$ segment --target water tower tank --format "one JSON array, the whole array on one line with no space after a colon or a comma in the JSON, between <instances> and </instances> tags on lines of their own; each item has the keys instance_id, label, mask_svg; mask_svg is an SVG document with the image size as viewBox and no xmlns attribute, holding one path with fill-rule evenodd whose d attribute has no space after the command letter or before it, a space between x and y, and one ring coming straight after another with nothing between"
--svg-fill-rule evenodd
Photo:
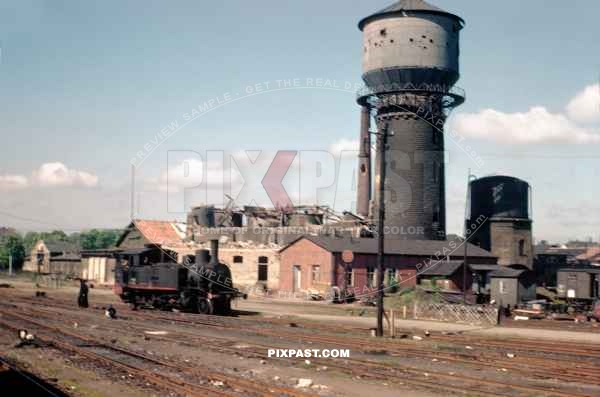
<instances>
[{"instance_id":1,"label":"water tower tank","mask_svg":"<svg viewBox=\"0 0 600 397\"><path fill-rule=\"evenodd\" d=\"M358 27L363 31L363 79L368 86L378 91L378 86L407 83L417 86L422 83L452 86L459 79L459 33L465 22L459 17L420 0L402 0L361 20Z\"/></svg>"},{"instance_id":2,"label":"water tower tank","mask_svg":"<svg viewBox=\"0 0 600 397\"><path fill-rule=\"evenodd\" d=\"M373 114L379 132L387 130L385 191L385 214L386 224L398 232L387 237L401 239L428 240L445 240L446 224L444 137L443 130L448 111L464 102L464 93L453 86L459 78L459 34L465 23L460 17L420 0L402 0L361 20L358 25L363 34L363 77L366 87L358 93L358 103ZM375 203L378 203L378 193L381 183L379 161L375 162ZM358 194L359 208L364 208L366 194ZM368 184L368 179L359 175L359 187ZM361 128L361 142L369 133L365 128Z\"/></svg>"},{"instance_id":3,"label":"water tower tank","mask_svg":"<svg viewBox=\"0 0 600 397\"><path fill-rule=\"evenodd\" d=\"M466 221L465 230L470 231L469 239L471 243L491 252L497 259L497 263L502 266L520 265L532 270L533 264L533 244L531 211L530 207L531 199L531 189L528 183L518 178L507 176L490 176L472 181L469 185L469 214Z\"/></svg>"},{"instance_id":4,"label":"water tower tank","mask_svg":"<svg viewBox=\"0 0 600 397\"><path fill-rule=\"evenodd\" d=\"M470 183L470 219L476 219L481 216L488 218L514 218L529 219L529 194L530 188L528 183L515 177L505 176L491 176L475 180Z\"/></svg>"}]
</instances>

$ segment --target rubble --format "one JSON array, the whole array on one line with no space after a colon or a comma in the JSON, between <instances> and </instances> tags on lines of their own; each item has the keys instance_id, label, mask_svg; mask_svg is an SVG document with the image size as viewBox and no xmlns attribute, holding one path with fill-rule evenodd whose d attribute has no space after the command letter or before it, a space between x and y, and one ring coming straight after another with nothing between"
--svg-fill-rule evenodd
<instances>
[{"instance_id":1,"label":"rubble","mask_svg":"<svg viewBox=\"0 0 600 397\"><path fill-rule=\"evenodd\" d=\"M312 379L304 378L300 378L297 383L296 388L306 388L311 387L313 383Z\"/></svg>"}]
</instances>

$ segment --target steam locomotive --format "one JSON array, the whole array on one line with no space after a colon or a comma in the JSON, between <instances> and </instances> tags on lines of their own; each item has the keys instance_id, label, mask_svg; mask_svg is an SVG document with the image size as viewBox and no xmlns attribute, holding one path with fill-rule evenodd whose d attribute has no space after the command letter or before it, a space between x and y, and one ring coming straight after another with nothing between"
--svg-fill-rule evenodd
<instances>
[{"instance_id":1,"label":"steam locomotive","mask_svg":"<svg viewBox=\"0 0 600 397\"><path fill-rule=\"evenodd\" d=\"M196 251L196 255L189 255L184 258L182 264L177 263L175 253L164 250L156 246L149 246L142 249L120 251L116 255L114 292L133 309L140 307L150 307L163 310L175 309L194 313L231 315L231 301L242 296L245 300L248 296L233 287L231 272L228 266L218 261L218 240L211 240L211 252L204 250Z\"/></svg>"}]
</instances>

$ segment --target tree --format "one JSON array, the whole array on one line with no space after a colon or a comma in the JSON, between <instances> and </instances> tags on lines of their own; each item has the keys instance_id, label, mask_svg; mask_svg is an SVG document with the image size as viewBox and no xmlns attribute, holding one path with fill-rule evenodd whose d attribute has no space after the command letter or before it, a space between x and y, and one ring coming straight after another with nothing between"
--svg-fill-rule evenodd
<instances>
[{"instance_id":1,"label":"tree","mask_svg":"<svg viewBox=\"0 0 600 397\"><path fill-rule=\"evenodd\" d=\"M25 234L24 239L24 245L27 252L31 251L37 241L42 240L46 242L66 241L70 241L69 236L63 231L59 230L55 230L50 232L29 232Z\"/></svg>"},{"instance_id":2,"label":"tree","mask_svg":"<svg viewBox=\"0 0 600 397\"><path fill-rule=\"evenodd\" d=\"M105 249L110 247L114 245L118 239L119 235L119 232L115 230L103 230L93 229L86 232L82 232L80 235L81 247L84 249Z\"/></svg>"},{"instance_id":3,"label":"tree","mask_svg":"<svg viewBox=\"0 0 600 397\"><path fill-rule=\"evenodd\" d=\"M22 267L24 261L25 255L25 248L23 244L23 238L19 235L11 235L7 236L0 237L0 268L4 269L8 268L9 262L9 257L12 256L13 268L18 268Z\"/></svg>"}]
</instances>

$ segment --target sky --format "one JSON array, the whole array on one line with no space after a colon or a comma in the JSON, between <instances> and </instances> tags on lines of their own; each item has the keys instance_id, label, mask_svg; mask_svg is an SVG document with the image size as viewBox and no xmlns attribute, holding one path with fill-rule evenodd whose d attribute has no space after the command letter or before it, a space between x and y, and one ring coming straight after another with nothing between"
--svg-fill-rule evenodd
<instances>
[{"instance_id":1,"label":"sky","mask_svg":"<svg viewBox=\"0 0 600 397\"><path fill-rule=\"evenodd\" d=\"M0 1L0 224L24 230L64 229L70 232L95 227L125 227L130 218L130 164L136 165L135 217L154 219L183 219L186 209L206 202L222 204L229 189L239 205L270 202L260 183L278 151L299 151L283 181L294 202L318 202L341 210L354 208L356 158L340 150L356 150L360 112L354 93L361 84L361 33L356 26L360 19L392 3L387 0L364 2L340 0L317 1L233 0L222 2L190 1L99 1ZM468 171L477 176L504 174L524 179L532 185L532 214L535 240L600 239L599 171L600 149L600 1L586 0L563 2L542 0L506 1L434 0L433 4L461 16L467 23L461 34L461 78L457 84L466 91L467 101L454 111L446 126L448 161L446 165L448 233L461 233ZM451 131L461 140L448 138Z\"/></svg>"}]
</instances>

